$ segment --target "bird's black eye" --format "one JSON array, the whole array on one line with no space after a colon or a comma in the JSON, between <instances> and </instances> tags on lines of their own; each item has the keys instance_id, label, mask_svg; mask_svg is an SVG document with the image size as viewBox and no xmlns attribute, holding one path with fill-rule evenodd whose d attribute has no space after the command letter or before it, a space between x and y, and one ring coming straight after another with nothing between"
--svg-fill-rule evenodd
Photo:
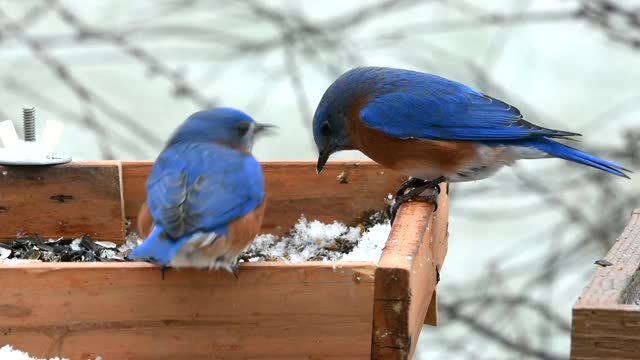
<instances>
[{"instance_id":1,"label":"bird's black eye","mask_svg":"<svg viewBox=\"0 0 640 360\"><path fill-rule=\"evenodd\" d=\"M239 124L238 123L237 129L240 137L244 137L248 132L251 126L252 125L248 122L243 122Z\"/></svg>"},{"instance_id":2,"label":"bird's black eye","mask_svg":"<svg viewBox=\"0 0 640 360\"><path fill-rule=\"evenodd\" d=\"M327 137L331 135L332 134L332 130L330 125L328 124L330 123L325 123L321 126L320 131L321 135L325 137Z\"/></svg>"}]
</instances>

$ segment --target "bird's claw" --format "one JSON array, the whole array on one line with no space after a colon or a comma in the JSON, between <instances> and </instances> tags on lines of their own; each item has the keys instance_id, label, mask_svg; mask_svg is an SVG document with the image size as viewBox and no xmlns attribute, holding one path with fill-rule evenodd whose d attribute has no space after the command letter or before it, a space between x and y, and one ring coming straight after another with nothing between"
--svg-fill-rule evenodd
<instances>
[{"instance_id":1,"label":"bird's claw","mask_svg":"<svg viewBox=\"0 0 640 360\"><path fill-rule=\"evenodd\" d=\"M161 279L164 280L165 278L165 273L169 268L170 267L166 265L162 265L160 268L161 272Z\"/></svg>"},{"instance_id":2,"label":"bird's claw","mask_svg":"<svg viewBox=\"0 0 640 360\"><path fill-rule=\"evenodd\" d=\"M421 201L426 202L434 206L434 212L438 210L438 205L437 200L439 192L437 188L434 194L425 195L405 196L401 196L396 198L394 203L390 209L390 214L389 216L392 226L393 224L399 208L404 202L411 201Z\"/></svg>"},{"instance_id":3,"label":"bird's claw","mask_svg":"<svg viewBox=\"0 0 640 360\"><path fill-rule=\"evenodd\" d=\"M405 193L407 189L419 187L420 185L424 185L427 181L418 178L414 178L412 177L402 183L395 195L396 198L401 196Z\"/></svg>"},{"instance_id":4,"label":"bird's claw","mask_svg":"<svg viewBox=\"0 0 640 360\"><path fill-rule=\"evenodd\" d=\"M434 206L434 212L438 209L437 198L441 191L440 183L447 180L443 177L438 178L430 181L427 181L415 178L411 178L403 183L396 194L395 200L389 211L389 216L391 224L393 224L399 208L401 204L410 200L417 201L426 201ZM433 189L434 193L426 195L422 194L429 189Z\"/></svg>"}]
</instances>

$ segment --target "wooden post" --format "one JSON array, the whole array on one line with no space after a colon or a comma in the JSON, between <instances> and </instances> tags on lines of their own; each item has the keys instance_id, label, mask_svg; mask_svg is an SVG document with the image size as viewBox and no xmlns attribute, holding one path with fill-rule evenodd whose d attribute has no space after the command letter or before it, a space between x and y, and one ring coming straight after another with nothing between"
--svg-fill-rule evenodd
<instances>
[{"instance_id":1,"label":"wooden post","mask_svg":"<svg viewBox=\"0 0 640 360\"><path fill-rule=\"evenodd\" d=\"M376 270L375 283L375 297L373 323L374 329L372 348L372 359L408 359L412 357L421 330L432 300L436 298L434 293L437 283L437 272L441 270L446 252L448 215L448 200L445 186L438 200L439 208L434 214L432 205L422 202L413 202L402 205L386 244L385 250Z\"/></svg>"}]
</instances>

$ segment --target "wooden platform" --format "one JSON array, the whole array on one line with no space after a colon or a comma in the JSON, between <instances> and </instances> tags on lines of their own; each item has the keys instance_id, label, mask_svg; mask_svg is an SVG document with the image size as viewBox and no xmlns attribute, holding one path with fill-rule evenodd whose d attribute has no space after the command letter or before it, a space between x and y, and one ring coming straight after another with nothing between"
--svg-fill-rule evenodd
<instances>
[{"instance_id":1,"label":"wooden platform","mask_svg":"<svg viewBox=\"0 0 640 360\"><path fill-rule=\"evenodd\" d=\"M443 190L436 213L427 203L409 203L401 207L380 262L312 262L294 263L274 262L242 263L238 280L228 273L193 270L168 270L163 281L158 267L147 263L51 263L31 262L0 264L0 341L40 357L63 356L73 359L86 359L101 356L105 359L234 359L239 358L304 359L411 359L424 321L435 326L437 310L435 304L436 268L441 269L447 251L448 199ZM144 184L152 163L147 161L100 161L36 168L0 168L0 239L14 239L17 232L31 234L38 232L43 238L78 237L86 233L97 239L122 242L128 228L134 230L139 206L145 199ZM263 232L284 234L301 216L328 222L338 220L353 225L371 212L382 208L384 196L395 191L404 178L371 162L331 162L319 177L312 162L263 162L268 197Z\"/></svg>"},{"instance_id":2,"label":"wooden platform","mask_svg":"<svg viewBox=\"0 0 640 360\"><path fill-rule=\"evenodd\" d=\"M605 258L613 265L598 268L574 305L573 310L571 345L571 359L580 360L611 359L640 359L640 209L635 209L627 226Z\"/></svg>"}]
</instances>

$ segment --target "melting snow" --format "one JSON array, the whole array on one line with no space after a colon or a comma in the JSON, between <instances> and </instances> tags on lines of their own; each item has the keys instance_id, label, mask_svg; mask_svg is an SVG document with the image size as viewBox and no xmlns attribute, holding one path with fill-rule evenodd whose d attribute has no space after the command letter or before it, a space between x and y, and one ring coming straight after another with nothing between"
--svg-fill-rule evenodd
<instances>
[{"instance_id":1,"label":"melting snow","mask_svg":"<svg viewBox=\"0 0 640 360\"><path fill-rule=\"evenodd\" d=\"M242 258L248 261L285 261L298 262L314 260L331 261L378 261L389 234L391 227L388 221L375 225L365 230L362 226L350 227L338 222L327 224L317 221L309 221L302 215L289 234L282 236L267 234L258 235L254 241L244 253Z\"/></svg>"},{"instance_id":2,"label":"melting snow","mask_svg":"<svg viewBox=\"0 0 640 360\"><path fill-rule=\"evenodd\" d=\"M48 360L40 358L32 357L27 353L16 349L9 345L6 345L0 348L0 359L4 360ZM69 360L67 359L62 359L58 357L48 359L49 360Z\"/></svg>"}]
</instances>

